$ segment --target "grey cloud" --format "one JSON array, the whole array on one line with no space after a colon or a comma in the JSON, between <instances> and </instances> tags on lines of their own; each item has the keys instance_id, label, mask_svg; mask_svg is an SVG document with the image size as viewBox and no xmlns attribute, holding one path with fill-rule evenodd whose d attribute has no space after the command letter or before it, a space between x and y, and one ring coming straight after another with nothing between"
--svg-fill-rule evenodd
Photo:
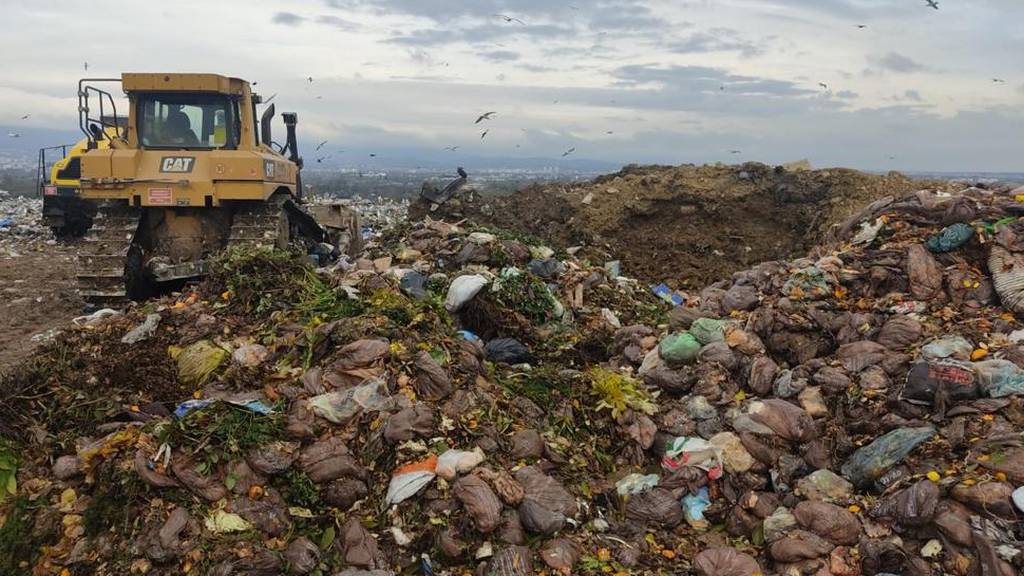
<instances>
[{"instance_id":1,"label":"grey cloud","mask_svg":"<svg viewBox=\"0 0 1024 576\"><path fill-rule=\"evenodd\" d=\"M317 23L340 29L346 31L355 31L362 27L358 24L333 15L322 15L317 18Z\"/></svg>"},{"instance_id":2,"label":"grey cloud","mask_svg":"<svg viewBox=\"0 0 1024 576\"><path fill-rule=\"evenodd\" d=\"M456 28L455 29L439 28L420 29L404 34L396 35L385 41L393 44L407 46L436 46L463 42L473 44L485 42L493 42L500 39L521 36L526 36L535 39L551 39L563 37L570 37L574 34L571 28L551 25L511 27L493 24Z\"/></svg>"},{"instance_id":3,"label":"grey cloud","mask_svg":"<svg viewBox=\"0 0 1024 576\"><path fill-rule=\"evenodd\" d=\"M494 50L496 51L483 52L478 55L487 60L495 62L507 62L519 60L520 54L516 52L505 50Z\"/></svg>"},{"instance_id":4,"label":"grey cloud","mask_svg":"<svg viewBox=\"0 0 1024 576\"><path fill-rule=\"evenodd\" d=\"M910 73L926 71L928 67L920 63L905 55L895 52L890 52L882 56L875 55L868 57L869 62L874 66L884 71L903 73Z\"/></svg>"},{"instance_id":5,"label":"grey cloud","mask_svg":"<svg viewBox=\"0 0 1024 576\"><path fill-rule=\"evenodd\" d=\"M758 46L751 41L740 38L737 31L724 28L714 28L707 31L696 32L683 39L667 43L667 48L673 52L683 54L717 52L738 52L745 57L755 56L763 52L763 48Z\"/></svg>"},{"instance_id":6,"label":"grey cloud","mask_svg":"<svg viewBox=\"0 0 1024 576\"><path fill-rule=\"evenodd\" d=\"M272 19L273 23L289 26L297 26L301 24L305 21L304 17L294 13L282 11L275 13Z\"/></svg>"}]
</instances>

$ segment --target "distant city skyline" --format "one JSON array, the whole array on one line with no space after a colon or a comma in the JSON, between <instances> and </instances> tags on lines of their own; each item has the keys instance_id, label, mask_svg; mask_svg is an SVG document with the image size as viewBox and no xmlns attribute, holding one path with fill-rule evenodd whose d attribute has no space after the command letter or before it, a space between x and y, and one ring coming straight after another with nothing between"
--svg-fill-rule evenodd
<instances>
[{"instance_id":1,"label":"distant city skyline","mask_svg":"<svg viewBox=\"0 0 1024 576\"><path fill-rule=\"evenodd\" d=\"M256 91L274 98L279 110L298 111L307 165L375 166L368 154L383 151L435 164L551 158L559 166L562 154L597 165L763 161L774 164L807 157L815 166L846 166L868 170L943 171L1024 171L1024 44L1024 4L1010 0L943 1L937 11L916 0L765 0L761 1L577 0L565 4L539 0L263 0L165 3L113 0L99 4L44 1L7 6L0 27L0 124L20 133L48 128L73 134L77 125L75 87L81 76L111 77L123 71L195 71L224 73L257 82ZM0 150L24 148L4 131ZM112 14L117 14L116 39L108 33ZM496 114L475 124L488 111ZM315 144L328 141L315 155Z\"/></svg>"}]
</instances>

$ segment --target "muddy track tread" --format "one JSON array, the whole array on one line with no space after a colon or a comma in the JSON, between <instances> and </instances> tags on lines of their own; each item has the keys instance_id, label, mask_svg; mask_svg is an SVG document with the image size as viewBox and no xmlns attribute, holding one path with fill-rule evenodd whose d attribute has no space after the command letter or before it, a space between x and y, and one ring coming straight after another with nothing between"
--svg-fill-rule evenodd
<instances>
[{"instance_id":1,"label":"muddy track tread","mask_svg":"<svg viewBox=\"0 0 1024 576\"><path fill-rule=\"evenodd\" d=\"M124 279L124 270L129 249L134 238L142 215L141 210L124 205L109 205L99 208L90 232L83 238L78 260L79 269L77 276L79 293L86 303L96 306L117 306L128 302Z\"/></svg>"},{"instance_id":2,"label":"muddy track tread","mask_svg":"<svg viewBox=\"0 0 1024 576\"><path fill-rule=\"evenodd\" d=\"M279 233L279 224L284 212L284 208L281 202L266 202L264 203L253 203L240 208L234 214L227 242L227 248L236 246L253 247L276 247Z\"/></svg>"}]
</instances>

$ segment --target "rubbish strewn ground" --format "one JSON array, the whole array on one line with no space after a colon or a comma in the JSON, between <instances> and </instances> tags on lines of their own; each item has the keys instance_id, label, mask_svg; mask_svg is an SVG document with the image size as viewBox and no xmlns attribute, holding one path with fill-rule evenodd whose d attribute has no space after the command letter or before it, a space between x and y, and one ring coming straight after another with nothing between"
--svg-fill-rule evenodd
<instances>
[{"instance_id":1,"label":"rubbish strewn ground","mask_svg":"<svg viewBox=\"0 0 1024 576\"><path fill-rule=\"evenodd\" d=\"M753 163L740 166L651 166L629 167L586 183L534 185L514 194L496 197L469 196L450 202L430 214L451 222L467 218L471 221L541 238L557 249L583 247L577 256L598 261L622 259L624 273L650 283L668 282L672 285L696 288L763 261L801 256L827 237L828 230L862 206L886 196L908 193L923 185L952 191L956 186L938 182L922 184L898 174L877 176L846 169L792 170ZM412 213L422 217L426 206L420 205Z\"/></svg>"},{"instance_id":2,"label":"rubbish strewn ground","mask_svg":"<svg viewBox=\"0 0 1024 576\"><path fill-rule=\"evenodd\" d=\"M0 574L460 574L523 576L531 574L873 575L981 574L1007 576L1024 571L1024 335L1024 190L1001 189L915 190L851 208L809 258L760 262L701 289L676 291L621 276L613 264L578 259L518 234L427 219L372 231L364 258L316 271L299 255L265 251L227 253L201 287L116 314L100 313L65 331L0 382L7 395L0 404L0 487L10 488L0 508Z\"/></svg>"},{"instance_id":3,"label":"rubbish strewn ground","mask_svg":"<svg viewBox=\"0 0 1024 576\"><path fill-rule=\"evenodd\" d=\"M21 197L9 197L0 193L0 370L21 360L31 352L48 331L64 328L71 319L81 313L82 304L74 289L76 247L72 244L61 244L52 239L49 229L40 224L41 199Z\"/></svg>"}]
</instances>

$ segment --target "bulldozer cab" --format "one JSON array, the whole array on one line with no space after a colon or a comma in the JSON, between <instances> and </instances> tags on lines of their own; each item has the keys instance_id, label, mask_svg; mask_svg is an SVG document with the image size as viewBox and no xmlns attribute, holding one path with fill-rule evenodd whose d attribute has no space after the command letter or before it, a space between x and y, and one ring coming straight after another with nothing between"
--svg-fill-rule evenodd
<instances>
[{"instance_id":1,"label":"bulldozer cab","mask_svg":"<svg viewBox=\"0 0 1024 576\"><path fill-rule=\"evenodd\" d=\"M89 141L89 153L82 158L82 196L100 200L126 200L133 206L215 207L230 201L264 201L276 194L285 194L297 199L301 196L300 167L295 135L296 115L283 114L288 134L286 145L274 148L270 125L275 109L270 105L258 124L255 111L260 99L244 80L211 74L124 73L120 79L95 79L79 81L80 127ZM127 100L127 126L110 138L108 117L117 114L118 104L109 86L119 84ZM109 151L99 144L109 140Z\"/></svg>"}]
</instances>

